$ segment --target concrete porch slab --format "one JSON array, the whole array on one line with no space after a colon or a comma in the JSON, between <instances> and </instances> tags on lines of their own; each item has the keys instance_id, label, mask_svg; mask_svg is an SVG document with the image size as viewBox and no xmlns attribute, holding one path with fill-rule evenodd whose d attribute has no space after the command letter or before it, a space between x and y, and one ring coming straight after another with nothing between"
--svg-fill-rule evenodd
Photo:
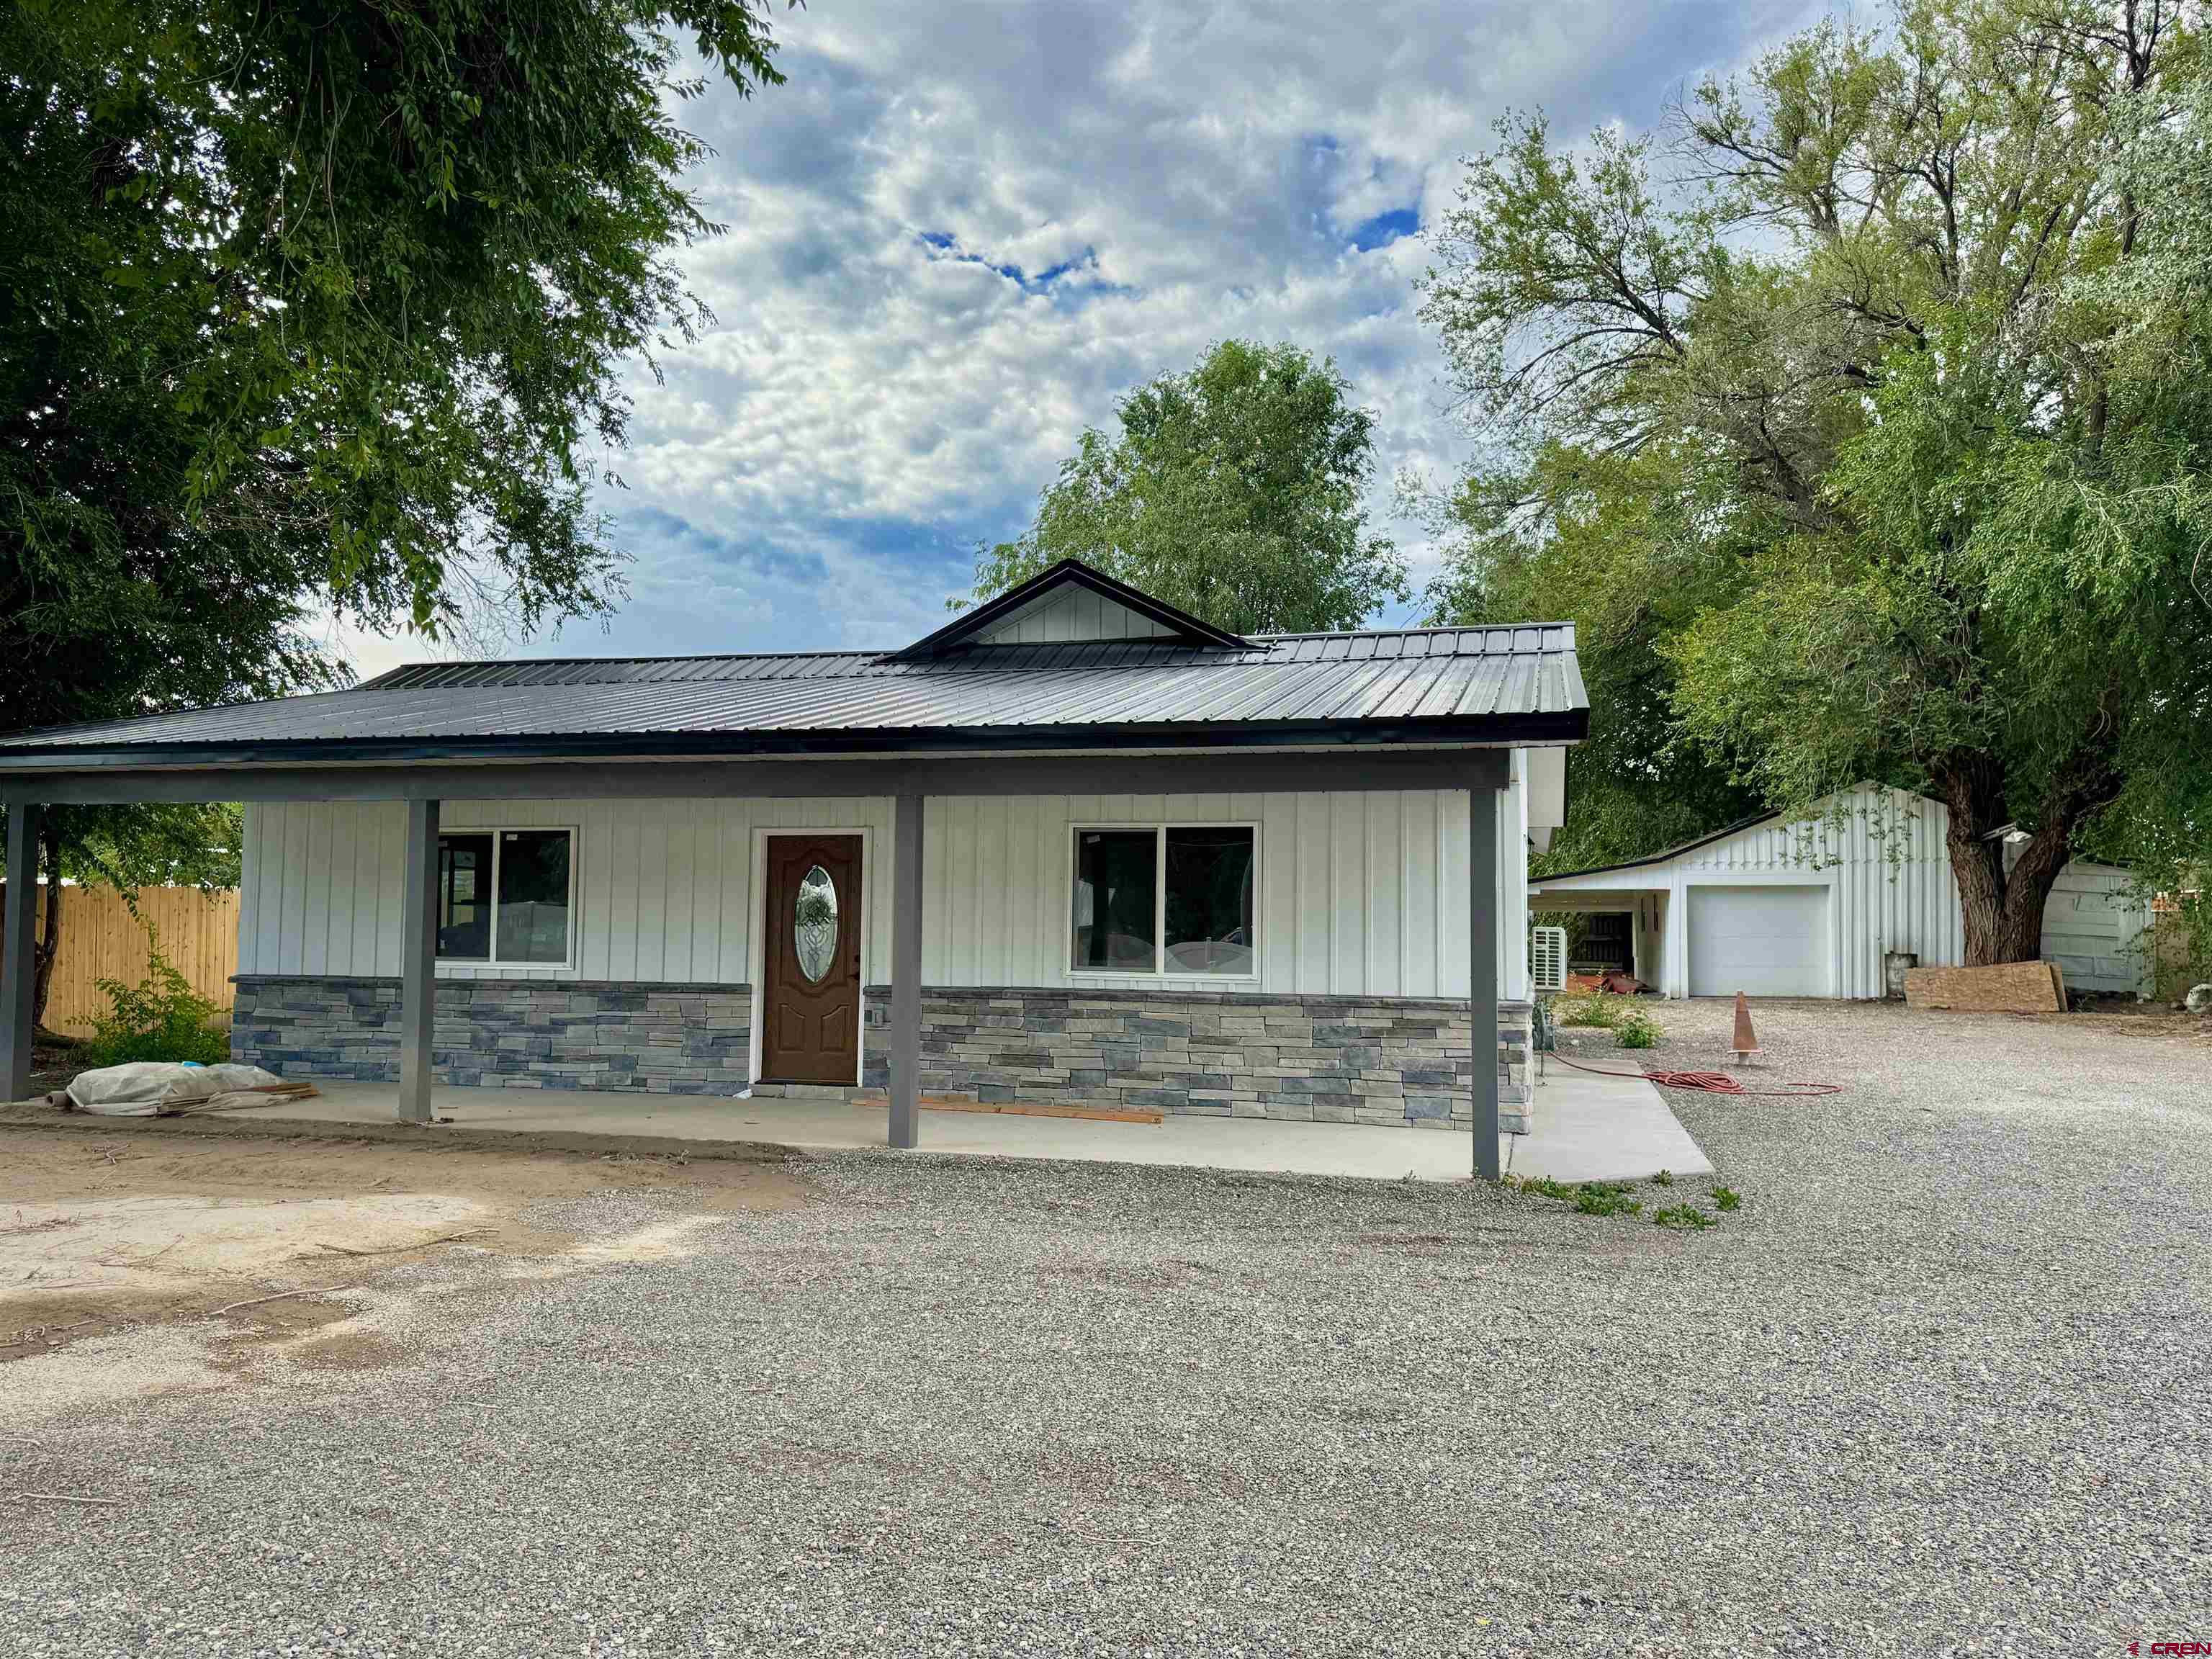
<instances>
[{"instance_id":1,"label":"concrete porch slab","mask_svg":"<svg viewBox=\"0 0 2212 1659\"><path fill-rule=\"evenodd\" d=\"M1158 1126L1010 1115L924 1111L921 1150L942 1153L1444 1182L1469 1178L1473 1156L1467 1135L1449 1131L1170 1115ZM817 1152L883 1147L888 1127L884 1108L834 1102L439 1086L433 1096L435 1115L475 1129L584 1133L762 1142ZM1640 1079L1604 1078L1555 1068L1537 1091L1534 1133L1501 1138L1501 1152L1512 1173L1565 1181L1642 1178L1665 1168L1679 1174L1705 1173L1712 1168L1651 1085ZM397 1117L396 1090L378 1083L318 1082L320 1096L252 1112L258 1121L390 1122Z\"/></svg>"}]
</instances>

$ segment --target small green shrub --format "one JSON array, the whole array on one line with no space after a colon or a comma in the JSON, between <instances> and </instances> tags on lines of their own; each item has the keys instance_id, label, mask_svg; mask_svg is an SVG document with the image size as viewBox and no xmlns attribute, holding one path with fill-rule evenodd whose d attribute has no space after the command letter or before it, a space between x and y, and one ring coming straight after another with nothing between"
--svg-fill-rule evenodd
<instances>
[{"instance_id":1,"label":"small green shrub","mask_svg":"<svg viewBox=\"0 0 2212 1659\"><path fill-rule=\"evenodd\" d=\"M1618 999L1610 999L1600 994L1560 1000L1554 1008L1556 1024L1563 1026L1612 1028L1621 1011Z\"/></svg>"},{"instance_id":2,"label":"small green shrub","mask_svg":"<svg viewBox=\"0 0 2212 1659\"><path fill-rule=\"evenodd\" d=\"M1713 1218L1687 1202L1656 1210L1651 1217L1656 1225L1702 1230L1717 1224Z\"/></svg>"},{"instance_id":3,"label":"small green shrub","mask_svg":"<svg viewBox=\"0 0 2212 1659\"><path fill-rule=\"evenodd\" d=\"M1717 1208L1725 1212L1732 1212L1739 1209L1741 1200L1741 1194L1729 1187L1718 1186L1712 1190L1712 1196Z\"/></svg>"},{"instance_id":4,"label":"small green shrub","mask_svg":"<svg viewBox=\"0 0 2212 1659\"><path fill-rule=\"evenodd\" d=\"M109 1012L96 1018L94 1034L74 1055L85 1070L146 1060L190 1061L215 1065L229 1060L228 1035L207 1024L216 1008L193 990L188 979L161 955L155 937L150 942L148 976L135 988L112 978L97 981L110 1004Z\"/></svg>"},{"instance_id":5,"label":"small green shrub","mask_svg":"<svg viewBox=\"0 0 2212 1659\"><path fill-rule=\"evenodd\" d=\"M1663 1187L1671 1187L1674 1182L1670 1170L1663 1169L1652 1177L1653 1184Z\"/></svg>"},{"instance_id":6,"label":"small green shrub","mask_svg":"<svg viewBox=\"0 0 2212 1659\"><path fill-rule=\"evenodd\" d=\"M1621 1012L1614 1019L1612 1025L1619 1047L1642 1049L1656 1047L1662 1033L1662 1029L1651 1017L1639 1010L1628 1009Z\"/></svg>"}]
</instances>

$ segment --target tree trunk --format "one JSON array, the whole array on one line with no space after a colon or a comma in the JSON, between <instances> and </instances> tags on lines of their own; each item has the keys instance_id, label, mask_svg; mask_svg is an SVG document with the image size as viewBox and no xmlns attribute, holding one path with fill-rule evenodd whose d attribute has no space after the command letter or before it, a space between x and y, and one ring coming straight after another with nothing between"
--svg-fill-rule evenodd
<instances>
[{"instance_id":1,"label":"tree trunk","mask_svg":"<svg viewBox=\"0 0 2212 1659\"><path fill-rule=\"evenodd\" d=\"M2004 862L2006 838L1995 833L2008 827L2002 763L1985 754L1961 751L1932 769L1932 781L1948 810L1947 845L1962 907L1966 966L2038 960L2041 956L2044 913L2055 882L2070 859L2072 829L2116 798L2121 782L2105 747L2088 742L2054 774L2042 801L2038 821L2008 872Z\"/></svg>"},{"instance_id":2,"label":"tree trunk","mask_svg":"<svg viewBox=\"0 0 2212 1659\"><path fill-rule=\"evenodd\" d=\"M2000 961L2033 961L2041 957L2044 913L2055 881L2070 858L2069 836L2074 820L2070 817L2045 822L2027 841L2007 879L2004 906L1999 932Z\"/></svg>"},{"instance_id":3,"label":"tree trunk","mask_svg":"<svg viewBox=\"0 0 2212 1659\"><path fill-rule=\"evenodd\" d=\"M33 1028L34 1032L42 1026L61 939L63 887L60 835L58 828L50 823L41 826L40 840L46 877L42 932L34 944ZM39 891L34 886L31 900L35 905Z\"/></svg>"},{"instance_id":4,"label":"tree trunk","mask_svg":"<svg viewBox=\"0 0 2212 1659\"><path fill-rule=\"evenodd\" d=\"M1947 849L1962 908L1966 965L1989 965L2021 958L2004 955L2008 895L2002 838L1990 839L1991 832L2004 827L2002 770L1989 756L1969 753L1953 757L1933 770L1933 784L1948 808Z\"/></svg>"}]
</instances>

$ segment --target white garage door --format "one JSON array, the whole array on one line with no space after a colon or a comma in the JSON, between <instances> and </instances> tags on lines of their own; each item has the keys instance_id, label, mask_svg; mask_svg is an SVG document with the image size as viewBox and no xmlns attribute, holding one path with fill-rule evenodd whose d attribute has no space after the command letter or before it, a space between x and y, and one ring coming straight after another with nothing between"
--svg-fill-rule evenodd
<instances>
[{"instance_id":1,"label":"white garage door","mask_svg":"<svg viewBox=\"0 0 2212 1659\"><path fill-rule=\"evenodd\" d=\"M1688 890L1688 972L1692 995L1731 995L1740 990L1753 996L1825 996L1831 994L1826 913L1829 890L1824 887L1726 886Z\"/></svg>"}]
</instances>

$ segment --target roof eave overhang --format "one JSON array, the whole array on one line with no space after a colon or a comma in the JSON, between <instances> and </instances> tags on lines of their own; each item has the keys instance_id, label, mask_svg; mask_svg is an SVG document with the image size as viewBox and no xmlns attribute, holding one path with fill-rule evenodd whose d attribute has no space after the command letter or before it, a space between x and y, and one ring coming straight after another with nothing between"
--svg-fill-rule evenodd
<instances>
[{"instance_id":1,"label":"roof eave overhang","mask_svg":"<svg viewBox=\"0 0 2212 1659\"><path fill-rule=\"evenodd\" d=\"M20 789L42 773L331 764L436 765L562 760L839 759L858 757L1092 752L1390 747L1448 744L1503 746L1578 742L1587 735L1587 709L1470 719L1334 721L848 729L814 732L547 735L146 744L101 748L59 744L0 750L0 780Z\"/></svg>"},{"instance_id":2,"label":"roof eave overhang","mask_svg":"<svg viewBox=\"0 0 2212 1659\"><path fill-rule=\"evenodd\" d=\"M1531 888L1565 883L1581 878L1667 865L1683 855L1781 817L1779 811L1770 811L1744 817L1703 836L1641 858L1530 878Z\"/></svg>"}]
</instances>

